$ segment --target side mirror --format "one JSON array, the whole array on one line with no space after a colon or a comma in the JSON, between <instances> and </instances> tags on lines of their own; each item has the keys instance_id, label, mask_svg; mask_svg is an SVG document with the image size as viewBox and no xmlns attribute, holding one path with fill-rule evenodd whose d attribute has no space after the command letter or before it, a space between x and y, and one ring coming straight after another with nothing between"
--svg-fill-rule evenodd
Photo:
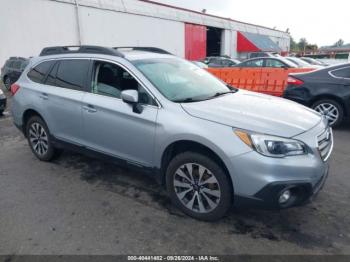
<instances>
[{"instance_id":1,"label":"side mirror","mask_svg":"<svg viewBox=\"0 0 350 262\"><path fill-rule=\"evenodd\" d=\"M133 111L135 113L136 113L140 114L142 111L142 107L139 103L139 94L137 90L133 90L129 89L131 90L125 90L121 92L121 97L123 101L124 102L129 104L132 105Z\"/></svg>"},{"instance_id":2,"label":"side mirror","mask_svg":"<svg viewBox=\"0 0 350 262\"><path fill-rule=\"evenodd\" d=\"M137 90L133 90L129 89L131 90L125 90L121 92L121 97L122 99L125 103L134 104L138 103L139 99L138 91Z\"/></svg>"}]
</instances>

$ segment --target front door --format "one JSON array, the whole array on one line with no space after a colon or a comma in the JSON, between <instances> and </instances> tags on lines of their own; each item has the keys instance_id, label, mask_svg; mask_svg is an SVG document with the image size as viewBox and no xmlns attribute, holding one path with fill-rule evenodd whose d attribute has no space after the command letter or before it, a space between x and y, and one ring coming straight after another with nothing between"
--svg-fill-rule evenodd
<instances>
[{"instance_id":1,"label":"front door","mask_svg":"<svg viewBox=\"0 0 350 262\"><path fill-rule=\"evenodd\" d=\"M86 94L83 99L83 117L84 143L88 148L126 160L132 163L147 166L153 166L153 157L155 134L156 123L158 108L156 103L136 79L126 70L117 64L101 61L95 61L93 67L93 74L91 86L91 92ZM134 112L132 106L126 103L121 100L121 91L130 89L139 90L141 112Z\"/></svg>"}]
</instances>

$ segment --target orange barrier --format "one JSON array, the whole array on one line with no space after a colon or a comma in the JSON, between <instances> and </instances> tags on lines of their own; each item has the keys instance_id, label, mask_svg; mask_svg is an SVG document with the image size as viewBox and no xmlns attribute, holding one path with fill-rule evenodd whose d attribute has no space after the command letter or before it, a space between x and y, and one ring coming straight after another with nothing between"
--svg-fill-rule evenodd
<instances>
[{"instance_id":1,"label":"orange barrier","mask_svg":"<svg viewBox=\"0 0 350 262\"><path fill-rule=\"evenodd\" d=\"M294 73L309 72L315 69L309 68L291 68L287 69L281 68L236 68L207 68L208 71L228 84L238 88L267 94L277 96L282 96L284 90L287 84L288 73Z\"/></svg>"}]
</instances>

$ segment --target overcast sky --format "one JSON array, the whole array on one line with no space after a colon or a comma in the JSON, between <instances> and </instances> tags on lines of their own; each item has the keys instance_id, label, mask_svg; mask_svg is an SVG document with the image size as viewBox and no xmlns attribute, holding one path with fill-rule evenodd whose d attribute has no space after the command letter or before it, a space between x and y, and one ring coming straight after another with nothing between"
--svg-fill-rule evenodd
<instances>
[{"instance_id":1,"label":"overcast sky","mask_svg":"<svg viewBox=\"0 0 350 262\"><path fill-rule=\"evenodd\" d=\"M160 2L199 11L203 9L207 9L207 13L219 15L225 17L229 17L233 19L265 26L285 31L288 27L291 34L296 41L303 37L305 37L309 43L314 43L320 46L334 44L339 38L343 39L346 43L350 43L350 0L291 0L287 1L279 0L153 0Z\"/></svg>"}]
</instances>

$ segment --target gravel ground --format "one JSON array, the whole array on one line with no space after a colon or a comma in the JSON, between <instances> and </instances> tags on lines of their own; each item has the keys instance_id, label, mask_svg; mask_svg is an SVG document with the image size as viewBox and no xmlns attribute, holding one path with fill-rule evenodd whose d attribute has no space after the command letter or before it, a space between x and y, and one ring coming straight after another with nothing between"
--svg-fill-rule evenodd
<instances>
[{"instance_id":1,"label":"gravel ground","mask_svg":"<svg viewBox=\"0 0 350 262\"><path fill-rule=\"evenodd\" d=\"M171 205L165 193L152 178L136 172L71 152L64 152L55 162L47 163L38 161L31 152L22 134L14 126L10 115L7 111L0 119L0 254L218 254L350 254L350 180L349 176L350 156L350 122L334 131L335 147L331 162L331 171L325 186L313 202L305 206L279 211L245 210L232 209L227 217L217 222L212 223L200 222L185 216Z\"/></svg>"}]
</instances>

